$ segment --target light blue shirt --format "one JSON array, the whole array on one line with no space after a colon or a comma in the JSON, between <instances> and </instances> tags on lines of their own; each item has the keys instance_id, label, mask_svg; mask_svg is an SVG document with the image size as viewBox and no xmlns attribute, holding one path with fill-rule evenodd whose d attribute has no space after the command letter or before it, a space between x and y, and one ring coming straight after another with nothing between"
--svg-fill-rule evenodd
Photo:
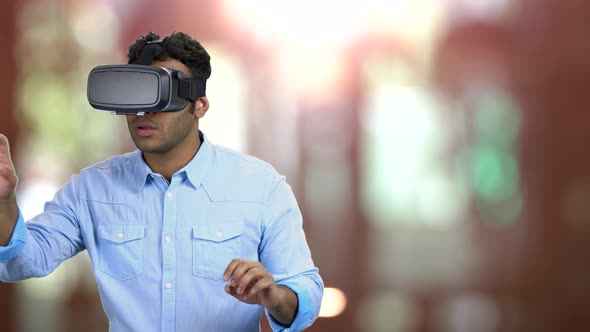
<instances>
[{"instance_id":1,"label":"light blue shirt","mask_svg":"<svg viewBox=\"0 0 590 332\"><path fill-rule=\"evenodd\" d=\"M258 331L263 307L242 303L225 292L222 274L231 260L237 258L261 262L274 277L278 284L287 286L298 295L298 307L295 319L289 327L282 326L269 316L273 331L299 331L309 326L318 317L323 288L323 282L312 260L302 226L302 217L294 196L284 177L263 161L213 145L203 134L201 147L191 162L173 175L169 185L161 175L152 172L138 151L111 158L83 170L60 189L52 201L46 203L44 212L25 224L20 214L8 247L0 247L0 279L9 282L48 275L63 261L86 249L91 259L103 307L108 317L111 331Z\"/></svg>"}]
</instances>

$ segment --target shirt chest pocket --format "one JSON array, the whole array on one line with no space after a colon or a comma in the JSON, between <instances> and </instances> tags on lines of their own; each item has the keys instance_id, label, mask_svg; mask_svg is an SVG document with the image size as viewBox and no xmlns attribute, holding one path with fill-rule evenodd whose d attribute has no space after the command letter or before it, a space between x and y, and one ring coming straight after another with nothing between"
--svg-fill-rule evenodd
<instances>
[{"instance_id":1,"label":"shirt chest pocket","mask_svg":"<svg viewBox=\"0 0 590 332\"><path fill-rule=\"evenodd\" d=\"M100 261L100 267L101 271L119 280L126 280L143 274L143 254L145 231L145 226L133 226L129 225L123 226L112 226L98 225L98 246Z\"/></svg>"},{"instance_id":2,"label":"shirt chest pocket","mask_svg":"<svg viewBox=\"0 0 590 332\"><path fill-rule=\"evenodd\" d=\"M243 222L233 222L194 226L192 230L193 258L193 274L199 276L212 279L221 279L224 271L232 259L236 258L240 258L242 251L242 244Z\"/></svg>"}]
</instances>

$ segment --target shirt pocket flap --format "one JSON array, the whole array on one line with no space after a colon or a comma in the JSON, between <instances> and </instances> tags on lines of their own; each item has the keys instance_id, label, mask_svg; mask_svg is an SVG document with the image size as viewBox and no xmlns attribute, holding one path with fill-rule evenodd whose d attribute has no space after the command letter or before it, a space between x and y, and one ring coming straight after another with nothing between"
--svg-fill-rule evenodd
<instances>
[{"instance_id":1,"label":"shirt pocket flap","mask_svg":"<svg viewBox=\"0 0 590 332\"><path fill-rule=\"evenodd\" d=\"M98 236L103 239L113 242L118 243L122 243L143 238L145 235L145 226L116 226L108 227L110 226L98 225Z\"/></svg>"},{"instance_id":2,"label":"shirt pocket flap","mask_svg":"<svg viewBox=\"0 0 590 332\"><path fill-rule=\"evenodd\" d=\"M237 237L241 235L243 231L243 222L228 222L230 223L217 224L205 225L193 226L193 238L198 239L205 240L215 242L221 242Z\"/></svg>"}]
</instances>

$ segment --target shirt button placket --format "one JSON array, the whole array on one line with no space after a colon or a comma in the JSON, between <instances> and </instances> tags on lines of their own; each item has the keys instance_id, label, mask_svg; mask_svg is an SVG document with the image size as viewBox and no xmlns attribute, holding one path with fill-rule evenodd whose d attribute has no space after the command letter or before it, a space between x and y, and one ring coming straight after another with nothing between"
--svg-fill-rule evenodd
<instances>
[{"instance_id":1,"label":"shirt button placket","mask_svg":"<svg viewBox=\"0 0 590 332\"><path fill-rule=\"evenodd\" d=\"M177 204L175 188L176 184L173 177L171 184L168 189L164 194L164 213L162 225L162 231L163 239L162 243L163 249L163 269L162 290L163 294L162 331L169 331L173 330L176 313L175 311L176 293L173 286L176 282L176 253L173 238L176 231L177 215Z\"/></svg>"}]
</instances>

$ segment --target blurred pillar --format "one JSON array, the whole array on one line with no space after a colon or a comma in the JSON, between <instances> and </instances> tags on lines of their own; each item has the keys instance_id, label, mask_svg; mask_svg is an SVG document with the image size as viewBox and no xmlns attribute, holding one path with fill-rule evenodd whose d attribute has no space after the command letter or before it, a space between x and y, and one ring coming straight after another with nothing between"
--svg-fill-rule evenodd
<instances>
[{"instance_id":1,"label":"blurred pillar","mask_svg":"<svg viewBox=\"0 0 590 332\"><path fill-rule=\"evenodd\" d=\"M311 226L313 240L309 243L315 253L315 263L319 267L326 286L341 289L347 297L347 305L345 311L337 317L319 319L310 330L315 331L358 331L358 319L359 305L365 294L369 277L368 240L368 229L366 221L362 214L360 204L359 146L360 134L359 111L363 100L359 60L354 56L349 56L346 60L341 79L320 95L310 96L300 95L297 100L298 118L298 146L300 158L300 170L298 187L302 188L299 196L306 225ZM316 75L310 71L309 76Z\"/></svg>"},{"instance_id":2,"label":"blurred pillar","mask_svg":"<svg viewBox=\"0 0 590 332\"><path fill-rule=\"evenodd\" d=\"M475 286L493 297L502 309L502 331L590 331L590 267L590 256L586 247L590 237L590 154L586 145L590 138L590 115L588 111L590 86L590 45L587 41L587 32L590 28L588 17L590 2L582 0L559 2L548 0L523 0L506 25L473 24L463 29L453 30L445 48L449 52L439 67L443 86L458 97L469 87L469 78L477 75L473 68L490 68L490 64L497 64L480 76L488 79L495 76L506 77L507 83L520 106L522 126L519 137L520 184L524 195L523 212L520 219L505 232L478 223L475 235L478 249L486 259L478 266Z\"/></svg>"},{"instance_id":3,"label":"blurred pillar","mask_svg":"<svg viewBox=\"0 0 590 332\"><path fill-rule=\"evenodd\" d=\"M0 132L7 136L11 142L13 149L18 135L18 128L15 113L15 100L17 76L17 67L13 52L16 46L15 18L17 15L17 6L12 0L3 4L0 14L0 26L3 32L3 52L0 52L0 62L2 65L2 74L0 77L0 97L3 103L0 113Z\"/></svg>"},{"instance_id":4,"label":"blurred pillar","mask_svg":"<svg viewBox=\"0 0 590 332\"><path fill-rule=\"evenodd\" d=\"M588 41L590 2L583 0L564 1L538 0L523 0L522 8L513 24L514 35L517 39L514 62L512 67L517 92L523 106L522 159L522 181L526 192L525 207L528 236L527 258L522 267L519 286L515 292L522 322L519 330L536 331L590 331L590 255L587 247L590 237L590 158L588 146L590 139L590 114L588 110L590 103L590 45Z\"/></svg>"},{"instance_id":5,"label":"blurred pillar","mask_svg":"<svg viewBox=\"0 0 590 332\"><path fill-rule=\"evenodd\" d=\"M11 142L13 157L17 153L14 151L17 144L17 139L19 134L19 130L15 115L15 100L17 76L17 68L13 51L15 47L17 36L15 26L16 25L17 9L16 1L8 1L3 3L0 13L0 31L3 31L3 52L0 52L0 62L2 65L2 75L0 75L0 100L2 100L2 108L0 111L0 133L6 135ZM2 312L2 316L1 331L16 331L16 294L14 284L0 283L0 312Z\"/></svg>"}]
</instances>

